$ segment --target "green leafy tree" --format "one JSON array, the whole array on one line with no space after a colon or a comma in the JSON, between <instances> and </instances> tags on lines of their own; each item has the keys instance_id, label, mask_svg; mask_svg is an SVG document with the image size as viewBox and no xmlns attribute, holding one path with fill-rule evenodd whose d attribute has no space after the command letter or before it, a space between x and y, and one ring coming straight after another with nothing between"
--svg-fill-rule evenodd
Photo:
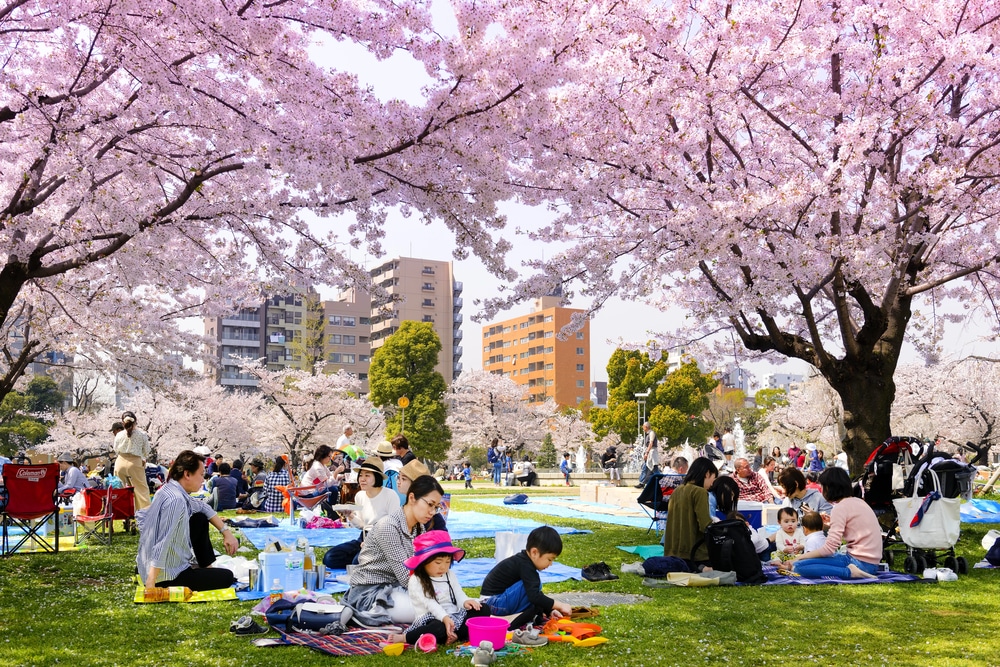
<instances>
[{"instance_id":1,"label":"green leafy tree","mask_svg":"<svg viewBox=\"0 0 1000 667\"><path fill-rule=\"evenodd\" d=\"M552 433L546 433L543 438L537 460L537 464L539 468L555 468L557 465L557 455L554 443Z\"/></svg>"},{"instance_id":2,"label":"green leafy tree","mask_svg":"<svg viewBox=\"0 0 1000 667\"><path fill-rule=\"evenodd\" d=\"M412 449L418 457L441 461L451 445L451 433L446 421L446 408L443 398L447 387L443 376L435 369L442 346L439 338L430 323L405 321L400 326L373 355L369 372L370 399L374 405L383 407L387 415L386 433L405 432ZM397 407L400 397L406 397L410 402L404 411Z\"/></svg>"},{"instance_id":3,"label":"green leafy tree","mask_svg":"<svg viewBox=\"0 0 1000 667\"><path fill-rule=\"evenodd\" d=\"M11 457L19 451L44 442L48 437L48 431L51 421L48 417L63 405L64 396L52 378L45 376L36 376L28 384L24 392L14 391L7 394L0 405L0 454Z\"/></svg>"},{"instance_id":4,"label":"green leafy tree","mask_svg":"<svg viewBox=\"0 0 1000 667\"><path fill-rule=\"evenodd\" d=\"M714 427L701 416L708 405L708 394L719 383L713 376L701 373L694 360L688 359L676 370L668 374L666 359L654 361L644 352L617 350L612 354L607 367L609 380L608 391L608 405L607 409L593 408L587 416L600 439L612 432L618 434L624 444L634 444L638 433L638 405L635 393L649 392L646 402L646 417L662 442L703 441Z\"/></svg>"}]
</instances>

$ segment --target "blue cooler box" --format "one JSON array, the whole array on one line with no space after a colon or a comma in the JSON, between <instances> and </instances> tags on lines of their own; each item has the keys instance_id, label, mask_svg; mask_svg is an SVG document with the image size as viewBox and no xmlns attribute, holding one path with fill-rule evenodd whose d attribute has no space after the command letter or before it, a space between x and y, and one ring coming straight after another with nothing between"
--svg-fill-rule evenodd
<instances>
[{"instance_id":1,"label":"blue cooler box","mask_svg":"<svg viewBox=\"0 0 1000 667\"><path fill-rule=\"evenodd\" d=\"M763 517L763 503L758 502L739 500L737 510L755 530L761 528ZM727 518L726 514L721 511L717 511L716 515L721 521Z\"/></svg>"}]
</instances>

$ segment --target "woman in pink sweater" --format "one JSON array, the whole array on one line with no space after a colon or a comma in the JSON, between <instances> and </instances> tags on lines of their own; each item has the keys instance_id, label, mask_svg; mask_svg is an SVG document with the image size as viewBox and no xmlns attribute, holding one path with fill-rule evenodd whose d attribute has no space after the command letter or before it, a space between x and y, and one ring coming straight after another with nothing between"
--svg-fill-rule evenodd
<instances>
[{"instance_id":1,"label":"woman in pink sweater","mask_svg":"<svg viewBox=\"0 0 1000 667\"><path fill-rule=\"evenodd\" d=\"M821 548L799 555L792 561L794 572L810 578L829 576L844 578L874 578L882 555L882 542L881 529L874 511L862 500L854 497L850 479L846 471L836 467L824 470L819 479L824 497L834 505L830 515L830 526L826 541ZM847 544L847 554L837 553L842 542Z\"/></svg>"}]
</instances>

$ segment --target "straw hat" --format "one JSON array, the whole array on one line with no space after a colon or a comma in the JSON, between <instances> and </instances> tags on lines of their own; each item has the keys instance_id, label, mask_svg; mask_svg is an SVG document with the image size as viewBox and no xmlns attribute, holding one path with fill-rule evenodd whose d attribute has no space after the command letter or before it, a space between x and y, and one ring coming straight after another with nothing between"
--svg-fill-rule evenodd
<instances>
[{"instance_id":1,"label":"straw hat","mask_svg":"<svg viewBox=\"0 0 1000 667\"><path fill-rule=\"evenodd\" d=\"M358 468L358 472L368 471L373 473L383 480L385 479L383 464L382 466L382 461L377 458L367 458Z\"/></svg>"},{"instance_id":2,"label":"straw hat","mask_svg":"<svg viewBox=\"0 0 1000 667\"><path fill-rule=\"evenodd\" d=\"M423 563L436 556L444 554L450 555L456 563L465 557L465 551L452 545L449 533L443 530L432 530L417 536L414 540L414 556L404 561L404 565L412 572Z\"/></svg>"},{"instance_id":3,"label":"straw hat","mask_svg":"<svg viewBox=\"0 0 1000 667\"><path fill-rule=\"evenodd\" d=\"M379 444L376 450L377 456L384 458L390 458L395 456L394 449L391 443L386 440L382 440Z\"/></svg>"},{"instance_id":4,"label":"straw hat","mask_svg":"<svg viewBox=\"0 0 1000 667\"><path fill-rule=\"evenodd\" d=\"M405 477L412 481L421 476L430 475L431 473L428 467L423 463L417 459L414 459L404 465L400 471L400 475Z\"/></svg>"}]
</instances>

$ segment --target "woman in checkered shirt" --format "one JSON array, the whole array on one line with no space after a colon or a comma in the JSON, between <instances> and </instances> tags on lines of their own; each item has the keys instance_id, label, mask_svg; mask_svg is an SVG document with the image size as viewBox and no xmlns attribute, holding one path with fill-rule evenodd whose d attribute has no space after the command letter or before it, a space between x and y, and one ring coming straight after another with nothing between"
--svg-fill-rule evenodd
<instances>
[{"instance_id":1,"label":"woman in checkered shirt","mask_svg":"<svg viewBox=\"0 0 1000 667\"><path fill-rule=\"evenodd\" d=\"M414 621L415 612L408 594L409 571L404 562L414 555L413 539L425 531L424 525L431 521L441 506L443 490L437 480L427 474L414 480L408 490L406 503L393 513L380 519L367 534L355 568L350 576L350 589L344 597L344 603L353 609L355 617L368 626L392 624L408 625Z\"/></svg>"},{"instance_id":2,"label":"woman in checkered shirt","mask_svg":"<svg viewBox=\"0 0 1000 667\"><path fill-rule=\"evenodd\" d=\"M264 512L283 512L283 495L277 486L288 486L291 484L289 474L285 467L285 461L283 457L279 456L275 458L273 468L271 472L267 473L264 484L264 493L265 497L263 505Z\"/></svg>"}]
</instances>

